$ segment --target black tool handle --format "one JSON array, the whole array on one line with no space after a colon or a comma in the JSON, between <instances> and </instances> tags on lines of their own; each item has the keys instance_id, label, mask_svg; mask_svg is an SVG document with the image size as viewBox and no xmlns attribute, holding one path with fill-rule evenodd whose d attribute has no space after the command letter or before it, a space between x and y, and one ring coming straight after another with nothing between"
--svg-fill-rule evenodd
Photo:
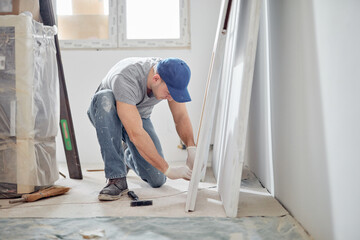
<instances>
[{"instance_id":1,"label":"black tool handle","mask_svg":"<svg viewBox=\"0 0 360 240\"><path fill-rule=\"evenodd\" d=\"M128 196L132 198L133 200L137 201L139 199L137 195L132 191L129 191L128 194Z\"/></svg>"}]
</instances>

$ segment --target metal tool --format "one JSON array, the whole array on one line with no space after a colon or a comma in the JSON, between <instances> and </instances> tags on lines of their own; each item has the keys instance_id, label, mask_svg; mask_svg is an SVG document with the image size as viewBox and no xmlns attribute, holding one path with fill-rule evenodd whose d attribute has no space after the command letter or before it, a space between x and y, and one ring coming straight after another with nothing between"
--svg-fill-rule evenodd
<instances>
[{"instance_id":1,"label":"metal tool","mask_svg":"<svg viewBox=\"0 0 360 240\"><path fill-rule=\"evenodd\" d=\"M129 191L127 195L133 199L130 204L131 207L142 206L148 206L153 204L152 200L139 200L138 196L132 191Z\"/></svg>"}]
</instances>

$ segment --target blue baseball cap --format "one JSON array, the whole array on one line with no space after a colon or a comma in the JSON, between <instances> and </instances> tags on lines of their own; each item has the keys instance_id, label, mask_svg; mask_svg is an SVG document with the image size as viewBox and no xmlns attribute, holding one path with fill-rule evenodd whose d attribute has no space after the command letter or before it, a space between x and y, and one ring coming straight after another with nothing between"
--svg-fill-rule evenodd
<instances>
[{"instance_id":1,"label":"blue baseball cap","mask_svg":"<svg viewBox=\"0 0 360 240\"><path fill-rule=\"evenodd\" d=\"M157 71L161 78L163 79L167 86L170 94L173 99L177 102L188 102L192 100L187 89L188 83L189 83L191 74L190 69L186 63L182 60L177 58L168 58L160 61L157 65Z\"/></svg>"}]
</instances>

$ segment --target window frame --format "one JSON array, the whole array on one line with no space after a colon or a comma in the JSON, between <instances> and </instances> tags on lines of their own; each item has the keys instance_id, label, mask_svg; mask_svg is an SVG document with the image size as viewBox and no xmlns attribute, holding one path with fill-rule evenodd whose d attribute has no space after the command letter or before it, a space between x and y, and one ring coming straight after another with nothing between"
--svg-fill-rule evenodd
<instances>
[{"instance_id":1,"label":"window frame","mask_svg":"<svg viewBox=\"0 0 360 240\"><path fill-rule=\"evenodd\" d=\"M179 23L180 23L180 39L127 39L126 36L127 29L126 22L126 0L119 0L118 10L119 14L118 22L119 30L119 47L190 47L190 28L188 0L179 0L179 9L180 13L179 15L180 19Z\"/></svg>"},{"instance_id":2,"label":"window frame","mask_svg":"<svg viewBox=\"0 0 360 240\"><path fill-rule=\"evenodd\" d=\"M59 40L60 46L63 49L98 49L121 48L150 48L154 47L157 48L187 48L191 46L190 37L189 0L179 0L180 32L180 39L126 39L126 0L109 0L109 39L85 40ZM60 1L62 0L55 0Z\"/></svg>"},{"instance_id":3,"label":"window frame","mask_svg":"<svg viewBox=\"0 0 360 240\"><path fill-rule=\"evenodd\" d=\"M86 40L88 39L82 40L60 40L59 38L60 47L63 49L82 49L86 48L87 49L92 48L96 49L109 48L116 48L117 46L117 22L116 16L117 18L116 7L116 0L109 0L109 37L108 39ZM62 0L58 0L56 1L60 1Z\"/></svg>"}]
</instances>

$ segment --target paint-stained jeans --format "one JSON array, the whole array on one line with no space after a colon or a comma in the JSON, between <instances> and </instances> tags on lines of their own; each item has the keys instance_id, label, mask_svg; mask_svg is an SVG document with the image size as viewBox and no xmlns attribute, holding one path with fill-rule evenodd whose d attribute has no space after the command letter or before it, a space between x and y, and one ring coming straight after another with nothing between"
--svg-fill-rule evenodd
<instances>
[{"instance_id":1,"label":"paint-stained jeans","mask_svg":"<svg viewBox=\"0 0 360 240\"><path fill-rule=\"evenodd\" d=\"M99 144L100 144L101 152L105 167L105 177L109 179L124 177L126 177L127 173L125 163L132 169L146 182L153 187L159 187L165 183L166 179L165 175L158 170L149 163L140 155L135 146L131 141L117 114L116 107L116 102L112 90L101 90L94 95L87 113L93 126L95 127ZM146 119L142 119L144 129L149 134L155 145L160 155L163 157L163 154L160 142L155 132L152 124L150 118ZM123 140L128 146L125 153L122 144Z\"/></svg>"}]
</instances>

